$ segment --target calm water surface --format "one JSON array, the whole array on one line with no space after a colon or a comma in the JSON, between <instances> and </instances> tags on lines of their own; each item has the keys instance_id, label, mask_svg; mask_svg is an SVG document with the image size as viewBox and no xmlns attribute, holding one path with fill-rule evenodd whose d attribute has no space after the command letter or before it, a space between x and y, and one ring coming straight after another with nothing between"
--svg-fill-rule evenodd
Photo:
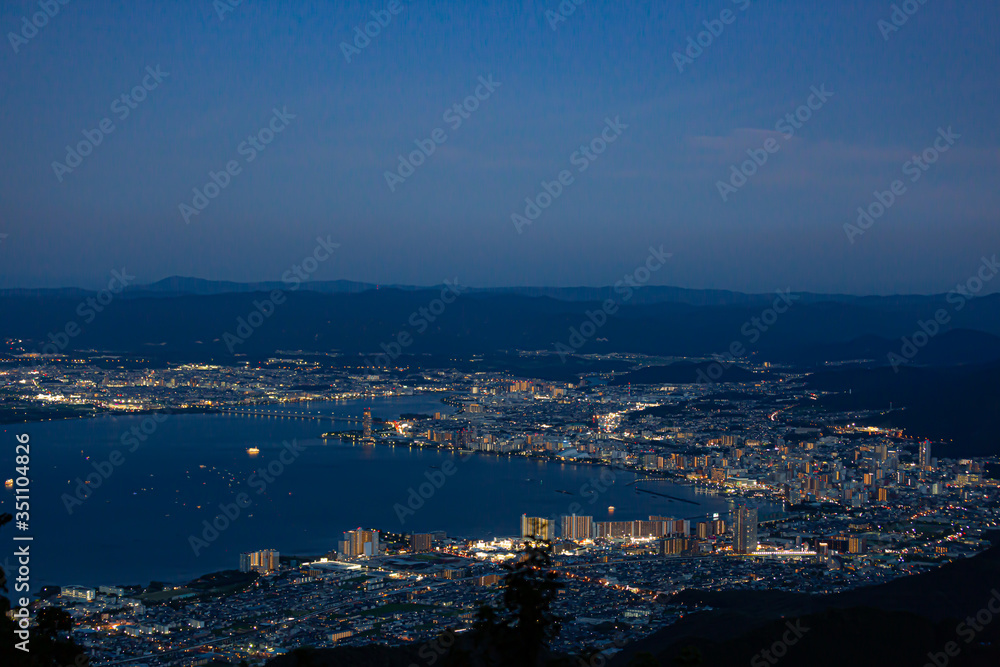
<instances>
[{"instance_id":1,"label":"calm water surface","mask_svg":"<svg viewBox=\"0 0 1000 667\"><path fill-rule=\"evenodd\" d=\"M122 436L149 416L119 416L7 426L0 429L0 480L14 476L14 434L28 432L31 438L31 528L24 534L8 524L0 533L0 562L14 552L12 535L32 534L32 590L44 585L145 584L152 580L182 583L207 572L236 568L242 551L271 548L290 554L313 555L333 550L344 531L361 526L402 532L444 530L450 535L486 537L518 534L521 514L552 516L569 513L575 502L597 520L646 518L651 514L690 517L729 510L727 500L664 482L643 482L642 487L699 502L697 506L635 492L632 473L615 472L615 483L599 494L591 490L611 469L581 465L549 463L491 455L457 456L428 449L358 445L319 438L325 430L360 429L359 424L285 417L220 415L171 415L131 454L121 441ZM370 405L374 416L389 419L410 412L452 412L437 396L413 396L359 401L301 404L279 410L290 413L317 413L356 418ZM252 502L218 537L196 555L188 539L219 513L219 503L231 503L239 493L247 493ZM406 505L408 495L450 458L458 468L421 508L401 522L394 505ZM81 503L67 508L66 497L116 449L125 460ZM277 460L285 441L294 440L306 449L268 484L258 473ZM3 491L3 510L13 512L13 492ZM251 446L261 450L255 458L246 453Z\"/></svg>"}]
</instances>

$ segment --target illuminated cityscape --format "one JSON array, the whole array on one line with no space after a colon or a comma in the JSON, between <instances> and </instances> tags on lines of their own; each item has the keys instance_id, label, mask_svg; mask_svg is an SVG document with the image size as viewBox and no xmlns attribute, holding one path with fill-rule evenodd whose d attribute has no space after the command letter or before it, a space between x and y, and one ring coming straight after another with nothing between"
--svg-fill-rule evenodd
<instances>
[{"instance_id":1,"label":"illuminated cityscape","mask_svg":"<svg viewBox=\"0 0 1000 667\"><path fill-rule=\"evenodd\" d=\"M416 373L403 383L394 375L321 370L325 393L283 389L312 366L306 358L273 360L256 367L178 366L156 371L103 371L79 362L39 372L15 367L3 371L9 386L22 386L25 396L45 394L47 403L65 403L103 412L130 404L136 411L197 409L269 420L311 420L317 433L328 429L314 407L331 398L430 396L443 407L429 414L376 419L370 408L357 409L358 441L347 431L325 434L350 447L437 451L442 453L577 466L594 472L583 487L548 491L565 505L564 512L546 516L500 516L512 529L509 536L461 536L442 531L400 532L390 525L349 529L322 554L289 556L272 549L243 553L231 567L249 578L210 580L155 592L112 585L64 588L60 595L37 604L62 606L89 632L87 645L95 665L142 653L178 655L210 649L233 658L262 660L307 641L314 646L361 645L375 636L390 643L420 641L436 633L434 620L445 608L461 611L455 619L468 626L479 604L493 593L523 541L548 540L556 565L578 592L558 604L576 619L559 639L567 650L588 637L585 619L628 620L630 642L670 625L688 608L670 601L688 588L809 591L829 594L912 576L979 553L988 546L987 532L996 527L1000 483L997 458L930 459L931 444L895 431L856 425L865 413L809 412L801 416L779 407L797 403L808 407L817 393L805 387L801 376L762 368L760 379L723 386L694 383L617 386L611 376L566 382L514 379L502 373ZM602 497L618 486L642 501L674 509L637 515L614 511ZM452 467L442 464L430 468L426 478L448 488ZM698 498L716 498L730 509L699 514ZM292 623L279 611L288 608L314 610ZM199 593L222 589L216 583L231 587L225 595ZM258 620L253 627L240 620L250 613ZM432 498L435 486L427 481L424 492Z\"/></svg>"},{"instance_id":2,"label":"illuminated cityscape","mask_svg":"<svg viewBox=\"0 0 1000 667\"><path fill-rule=\"evenodd\" d=\"M826 2L541 0L534 2L196 0L108 2L9 0L0 3L0 148L0 667L1000 667L1000 1L903 0Z\"/></svg>"}]
</instances>

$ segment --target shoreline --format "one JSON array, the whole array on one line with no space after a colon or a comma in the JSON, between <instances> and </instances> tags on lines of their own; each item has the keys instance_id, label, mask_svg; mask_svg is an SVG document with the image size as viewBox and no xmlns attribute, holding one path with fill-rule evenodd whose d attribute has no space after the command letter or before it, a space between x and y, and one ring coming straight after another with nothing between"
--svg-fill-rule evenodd
<instances>
[{"instance_id":1,"label":"shoreline","mask_svg":"<svg viewBox=\"0 0 1000 667\"><path fill-rule=\"evenodd\" d=\"M641 483L645 479L651 477L668 477L662 481L678 486L692 487L690 492L682 494L696 500L695 494L709 496L719 504L730 504L736 497L746 497L723 492L716 487L683 477L669 471L660 472L643 470L604 460L586 459L560 459L549 454L513 453L505 453L462 450L444 447L439 444L382 440L378 445L391 447L402 446L408 449L437 450L437 456L447 453L464 458L474 454L485 456L495 454L497 459L505 457L512 461L553 463L563 465L569 464L578 469L582 466L612 468L620 485L624 481ZM180 572L157 576L154 571L147 575L152 580L161 580L180 585L198 578L201 574L195 570L191 572ZM293 551L300 553L320 552L327 553L335 544L335 540L330 538L325 546L318 544L321 540L317 539L311 544L302 540L288 547ZM221 414L223 411L216 408L181 409L180 414ZM434 397L435 392L400 396L384 397L387 402L392 403L400 399L413 398L417 399ZM107 582L81 576L76 578L98 585L108 585ZM139 412L131 412L122 416L138 416L161 412L157 410ZM724 512L729 510L720 508L714 510L704 509L703 512L706 517L715 512ZM754 500L772 505L776 504L773 499L755 497ZM567 493L566 502L570 501L572 497L582 498L581 494ZM670 514L686 519L687 512L678 511ZM623 520L642 519L642 514L620 518ZM617 475L617 471L625 472L629 475L627 481ZM61 585L54 577L44 585ZM691 515L702 512L701 508L696 509L692 507ZM146 577L141 574L132 578L141 581ZM574 487L564 486L561 488L575 491ZM488 535L500 534L491 531ZM466 539L480 539L466 536ZM347 440L343 444L352 444ZM224 567L217 571L225 571ZM293 418L298 415L288 415Z\"/></svg>"},{"instance_id":2,"label":"shoreline","mask_svg":"<svg viewBox=\"0 0 1000 667\"><path fill-rule=\"evenodd\" d=\"M8 421L0 417L0 427L24 424L39 424L52 421L63 421L75 419L94 419L106 416L122 417L148 415L157 413L178 414L227 414L230 410L251 409L255 407L282 406L288 404L313 403L347 403L369 399L394 399L410 397L428 397L440 393L446 393L439 401L453 407L455 407L445 399L455 392L434 392L425 391L408 394L398 394L371 396L358 396L350 398L341 398L325 397L317 399L279 401L275 400L245 404L235 403L222 406L171 407L147 408L136 410L115 410L88 405L85 407L95 411L90 414L54 416L45 418L14 420ZM287 415L293 418L299 416L294 414Z\"/></svg>"},{"instance_id":3,"label":"shoreline","mask_svg":"<svg viewBox=\"0 0 1000 667\"><path fill-rule=\"evenodd\" d=\"M474 455L483 456L494 455L498 458L522 458L538 462L566 465L598 467L606 467L636 475L635 483L642 482L642 476L657 477L666 477L670 479L657 479L648 481L663 481L680 486L712 491L711 495L729 498L739 498L749 501L766 502L772 504L780 504L784 502L783 498L772 496L773 490L761 487L764 497L737 492L709 481L693 480L670 471L651 471L620 465L600 459L562 459L551 456L539 455L524 451L518 452L490 452L475 450L465 450L443 446L437 443L397 443L375 438L375 442L359 443L363 446L386 446L436 450L440 453L453 453L458 456ZM354 445L358 444L336 432L322 433L320 439L340 440Z\"/></svg>"}]
</instances>

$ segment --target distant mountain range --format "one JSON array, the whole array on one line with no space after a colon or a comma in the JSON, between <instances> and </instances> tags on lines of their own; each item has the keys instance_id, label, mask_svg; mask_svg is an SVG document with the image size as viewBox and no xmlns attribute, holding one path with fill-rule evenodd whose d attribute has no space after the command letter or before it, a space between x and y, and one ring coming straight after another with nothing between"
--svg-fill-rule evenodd
<instances>
[{"instance_id":1,"label":"distant mountain range","mask_svg":"<svg viewBox=\"0 0 1000 667\"><path fill-rule=\"evenodd\" d=\"M523 377L571 381L583 374L622 371L613 381L632 385L694 382L719 369L704 360L715 356L723 367L720 383L760 379L740 366L767 361L812 373L807 382L820 391L840 392L814 403L819 410L878 410L884 414L874 422L945 442L938 451L965 455L1000 452L995 434L1000 430L1000 387L993 381L1000 366L1000 294L971 299L959 309L945 296L861 297L826 295L790 295L790 306L776 296L650 287L620 294L613 288L536 288L465 290L457 295L445 288L387 287L344 281L310 284L296 291L281 283L237 284L177 278L128 289L108 302L107 295L79 290L10 290L0 293L0 341L7 340L0 353L98 350L131 356L133 364L161 364L188 361L227 363L271 357L281 350L320 353L326 365L348 367L392 365L407 368L403 375L430 368L457 368L467 372L504 371ZM582 354L642 354L663 358L650 367L638 368L625 357L596 359ZM936 331L928 323L943 309L950 319ZM671 357L701 358L671 365Z\"/></svg>"},{"instance_id":2,"label":"distant mountain range","mask_svg":"<svg viewBox=\"0 0 1000 667\"><path fill-rule=\"evenodd\" d=\"M830 362L865 360L881 365L903 350L903 337L916 337L923 346L914 350L913 364L927 366L986 363L1000 359L1000 295L983 296L965 303L960 312L946 295L866 297L793 293L790 307L775 295L660 287L628 288L466 288L449 306L440 301L443 287L382 286L350 281L306 282L296 291L284 283L234 283L172 277L149 285L129 287L105 306L86 304L99 293L76 289L0 290L0 338L23 339L31 350L39 351L69 325L76 324L80 332L59 349L95 349L193 359L232 359L234 354L265 355L281 349L370 354L397 352L409 354L464 355L519 350L543 350L586 353L626 352L668 356L736 355L737 360L771 361L808 367ZM282 290L283 302L256 327L239 324L259 319L254 302L264 304L273 290ZM925 342L918 323L931 321L939 309L949 313L949 322ZM601 312L606 302L611 315Z\"/></svg>"},{"instance_id":3,"label":"distant mountain range","mask_svg":"<svg viewBox=\"0 0 1000 667\"><path fill-rule=\"evenodd\" d=\"M289 284L279 281L241 283L228 281L218 281L189 277L173 276L149 284L128 286L123 294L131 298L149 296L215 295L238 293L265 292L277 289L288 289ZM673 303L700 306L747 306L762 305L772 302L776 296L772 293L755 294L724 290L683 288L666 286L643 286L629 300L631 304ZM513 286L486 288L465 287L468 293L538 297L547 297L562 301L597 302L607 299L622 299L622 293L613 287L566 287ZM795 292L800 303L844 303L904 306L925 305L943 300L945 295L916 295L862 296ZM426 291L439 286L414 286L394 284L378 284L344 280L306 281L301 283L299 290L327 294L354 294L362 292L389 289L405 291ZM90 292L79 288L20 288L16 289L0 289L0 296L43 296L48 297L73 296Z\"/></svg>"}]
</instances>

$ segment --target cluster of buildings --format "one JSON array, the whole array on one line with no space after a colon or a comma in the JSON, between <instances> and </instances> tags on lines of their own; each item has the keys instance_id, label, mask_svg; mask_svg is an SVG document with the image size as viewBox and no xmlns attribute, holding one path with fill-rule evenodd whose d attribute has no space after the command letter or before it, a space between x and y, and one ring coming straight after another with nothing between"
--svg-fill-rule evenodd
<instances>
[{"instance_id":1,"label":"cluster of buildings","mask_svg":"<svg viewBox=\"0 0 1000 667\"><path fill-rule=\"evenodd\" d=\"M273 549L267 549L258 551L241 553L239 572L248 573L252 571L261 574L267 574L276 571L280 568L280 555L278 551Z\"/></svg>"},{"instance_id":2,"label":"cluster of buildings","mask_svg":"<svg viewBox=\"0 0 1000 667\"><path fill-rule=\"evenodd\" d=\"M615 520L588 515L523 516L506 537L452 536L439 531L397 535L375 527L349 530L313 561L298 564L270 549L240 554L240 570L258 576L247 588L210 597L182 588L153 592L65 587L58 598L39 602L67 607L95 664L148 655L147 664L192 663L209 654L254 664L294 647L427 642L448 628L469 628L481 603L495 596L508 564L529 539L552 541L554 566L568 585L556 604L567 618L560 647L612 647L607 627L622 628L631 639L668 625L684 612L670 601L676 592L689 588L716 590L764 589L831 593L929 571L953 559L973 556L988 546L986 535L1000 522L1000 461L995 457L950 457L950 443L932 443L895 430L864 425L877 411L825 412L812 408L822 396L807 387L801 375L772 368L743 384L619 384L613 372L564 382L524 379L504 372L336 367L306 356L229 367L183 365L160 370L106 370L84 358L41 372L23 366L0 368L0 384L34 406L79 403L99 410L172 408L259 409L302 401L425 393L442 397L442 409L381 422L359 407L357 436L363 446L427 447L493 457L527 457L540 462L614 468L636 477L684 484L730 502L729 512L681 518L651 512ZM639 363L640 357L610 354L604 361Z\"/></svg>"},{"instance_id":3,"label":"cluster of buildings","mask_svg":"<svg viewBox=\"0 0 1000 667\"><path fill-rule=\"evenodd\" d=\"M711 519L694 523L689 519L679 519L653 515L647 520L595 521L592 516L565 515L558 518L559 536L564 542L579 543L592 543L599 539L620 540L658 540L660 553L664 555L673 555L692 551L698 540L706 540L711 537L727 535L727 522L716 515ZM731 551L736 554L746 555L755 553L758 546L758 535L757 531L758 513L757 508L741 506L734 511L731 526ZM520 538L555 543L557 520L544 517L530 517L522 514ZM566 546L556 544L557 552Z\"/></svg>"},{"instance_id":4,"label":"cluster of buildings","mask_svg":"<svg viewBox=\"0 0 1000 667\"><path fill-rule=\"evenodd\" d=\"M336 552L329 555L345 560L360 558L369 558L386 555L386 545L384 541L380 541L381 531L372 529L368 530L360 528L343 533L343 539L338 542ZM398 546L412 553L422 553L432 551L434 542L443 540L446 536L442 530L435 533L412 533L405 536L405 541Z\"/></svg>"},{"instance_id":5,"label":"cluster of buildings","mask_svg":"<svg viewBox=\"0 0 1000 667\"><path fill-rule=\"evenodd\" d=\"M379 540L379 531L375 530L364 530L359 528L344 533L343 538L338 544L338 553L345 558L370 557L378 556L383 553L380 547Z\"/></svg>"}]
</instances>

